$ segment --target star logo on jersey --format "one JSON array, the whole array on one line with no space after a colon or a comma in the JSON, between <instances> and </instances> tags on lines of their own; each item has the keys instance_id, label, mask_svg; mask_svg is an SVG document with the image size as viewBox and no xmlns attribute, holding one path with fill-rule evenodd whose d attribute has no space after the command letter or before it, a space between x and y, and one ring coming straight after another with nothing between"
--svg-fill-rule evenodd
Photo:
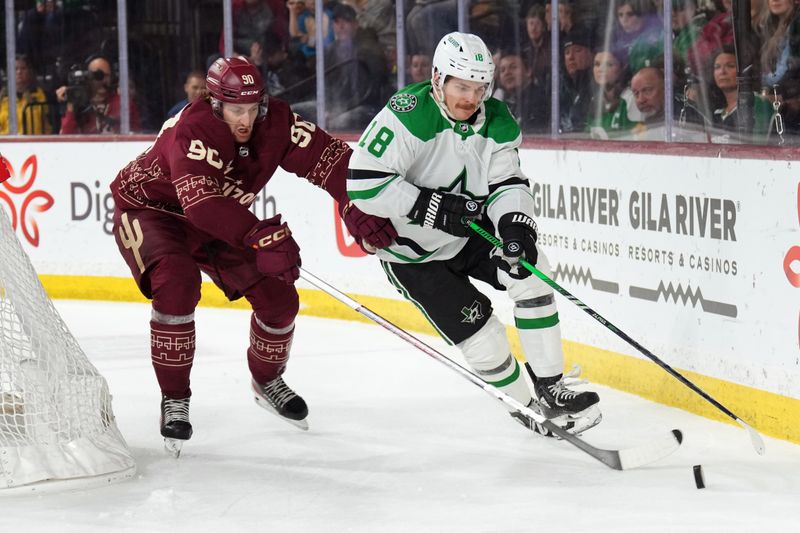
<instances>
[{"instance_id":1,"label":"star logo on jersey","mask_svg":"<svg viewBox=\"0 0 800 533\"><path fill-rule=\"evenodd\" d=\"M471 306L462 308L461 312L464 317L461 322L464 323L475 324L477 320L481 320L484 316L480 302L479 303L476 299Z\"/></svg>"},{"instance_id":2,"label":"star logo on jersey","mask_svg":"<svg viewBox=\"0 0 800 533\"><path fill-rule=\"evenodd\" d=\"M401 112L408 112L414 109L417 104L417 99L414 95L406 93L402 93L393 96L390 100L389 105L394 111Z\"/></svg>"},{"instance_id":3,"label":"star logo on jersey","mask_svg":"<svg viewBox=\"0 0 800 533\"><path fill-rule=\"evenodd\" d=\"M466 167L462 167L462 171L458 175L449 185L437 188L438 191L465 195L477 202L481 202L487 198L484 196L479 196L475 195L468 190L467 189L467 183L468 179Z\"/></svg>"}]
</instances>

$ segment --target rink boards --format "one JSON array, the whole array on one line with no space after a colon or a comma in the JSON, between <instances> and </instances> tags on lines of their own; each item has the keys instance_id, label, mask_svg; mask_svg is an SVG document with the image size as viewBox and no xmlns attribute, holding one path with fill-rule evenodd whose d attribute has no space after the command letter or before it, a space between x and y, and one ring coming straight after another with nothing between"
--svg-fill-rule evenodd
<instances>
[{"instance_id":1,"label":"rink boards","mask_svg":"<svg viewBox=\"0 0 800 533\"><path fill-rule=\"evenodd\" d=\"M800 429L791 423L800 417L800 211L797 163L764 159L550 149L522 149L520 163L531 181L541 245L552 262L554 279L606 318L746 420L767 434L800 443ZM12 164L15 177L0 186L0 205L12 216L18 236L52 297L141 301L111 236L112 201L107 187L118 170L150 143L137 142L4 142L1 151ZM278 173L254 200L251 208L260 219L282 212L301 246L304 267L345 291L359 296L370 308L410 330L433 332L418 312L393 292L375 258L363 256L343 229L328 194L293 175ZM580 363L588 379L719 419L718 412L568 301L558 298L568 364ZM304 313L348 319L361 317L322 293L300 285ZM506 324L513 324L511 306L502 293L490 291L498 313ZM205 286L202 305L228 305L213 286Z\"/></svg>"}]
</instances>

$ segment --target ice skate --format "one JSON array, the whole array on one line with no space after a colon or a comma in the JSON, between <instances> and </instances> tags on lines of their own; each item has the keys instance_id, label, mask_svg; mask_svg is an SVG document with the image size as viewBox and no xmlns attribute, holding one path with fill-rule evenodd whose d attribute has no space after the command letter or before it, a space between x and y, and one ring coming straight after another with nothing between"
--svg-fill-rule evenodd
<instances>
[{"instance_id":1,"label":"ice skate","mask_svg":"<svg viewBox=\"0 0 800 533\"><path fill-rule=\"evenodd\" d=\"M309 426L306 420L308 413L306 402L283 381L281 376L263 385L252 380L252 387L254 391L256 404L302 430L308 430Z\"/></svg>"},{"instance_id":2,"label":"ice skate","mask_svg":"<svg viewBox=\"0 0 800 533\"><path fill-rule=\"evenodd\" d=\"M510 412L510 416L522 425L533 432L545 437L556 437L550 430L546 428L540 423L525 414L518 412ZM526 406L540 414L541 410L536 401L532 399L530 403Z\"/></svg>"},{"instance_id":3,"label":"ice skate","mask_svg":"<svg viewBox=\"0 0 800 533\"><path fill-rule=\"evenodd\" d=\"M172 399L162 395L160 428L161 434L164 438L164 444L166 451L176 458L180 456L183 443L191 438L193 431L191 423L189 421L189 398L181 399Z\"/></svg>"},{"instance_id":4,"label":"ice skate","mask_svg":"<svg viewBox=\"0 0 800 533\"><path fill-rule=\"evenodd\" d=\"M597 405L600 397L593 391L576 391L569 388L586 383L586 380L576 380L580 373L580 369L577 365L566 375L561 375L545 378L534 377L534 389L536 396L536 410L556 424L574 434L578 435L600 423L602 416Z\"/></svg>"}]
</instances>

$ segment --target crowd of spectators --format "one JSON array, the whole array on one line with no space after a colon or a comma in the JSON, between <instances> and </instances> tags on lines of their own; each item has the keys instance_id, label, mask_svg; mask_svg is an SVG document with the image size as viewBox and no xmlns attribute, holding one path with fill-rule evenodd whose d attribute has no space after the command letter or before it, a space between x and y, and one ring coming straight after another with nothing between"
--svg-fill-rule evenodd
<instances>
[{"instance_id":1,"label":"crowd of spectators","mask_svg":"<svg viewBox=\"0 0 800 533\"><path fill-rule=\"evenodd\" d=\"M697 134L675 139L775 143L800 133L800 0L751 0L752 33L744 42L751 54L754 94L752 132L756 138L739 139L737 61L733 48L732 0L671 0L673 105L665 106L663 0L558 0L558 68L552 69L550 0L472 0L466 3L469 31L480 35L495 54L496 72L495 97L506 102L526 134L548 135L555 123L559 134L577 138L664 140L665 110L671 106L673 129ZM360 131L396 89L397 69L405 69L406 83L417 83L430 78L431 56L439 37L458 28L458 0L406 0L406 57L398 57L394 2L387 0L326 0L321 18L325 66L327 127L334 131ZM16 67L18 131L23 134L118 132L120 100L113 51L91 23L65 11L61 1L36 0L36 6L20 15L17 37L18 58ZM296 111L313 122L317 120L315 61L317 50L314 0L233 0L233 51L261 68L271 94L288 100ZM223 51L224 36L220 30L217 49L202 55L205 65L189 65L172 82L175 98L156 112L146 111L147 87L138 87L134 76L131 80L129 105L132 131L156 131L161 122L204 93L203 72ZM0 99L0 133L8 133L8 98ZM553 121L553 71L557 76L557 116ZM68 68L63 65L92 54ZM65 26L75 33L64 38Z\"/></svg>"}]
</instances>

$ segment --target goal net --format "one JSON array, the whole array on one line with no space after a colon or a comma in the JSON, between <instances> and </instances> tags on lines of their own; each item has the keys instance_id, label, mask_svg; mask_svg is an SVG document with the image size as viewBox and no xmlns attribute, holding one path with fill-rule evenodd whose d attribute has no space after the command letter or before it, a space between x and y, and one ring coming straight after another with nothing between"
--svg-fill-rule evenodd
<instances>
[{"instance_id":1,"label":"goal net","mask_svg":"<svg viewBox=\"0 0 800 533\"><path fill-rule=\"evenodd\" d=\"M77 485L108 482L131 477L135 471L135 462L115 423L107 382L90 362L62 320L45 292L29 259L16 237L4 210L0 207L0 489L20 487L42 487L42 482L66 482Z\"/></svg>"}]
</instances>

